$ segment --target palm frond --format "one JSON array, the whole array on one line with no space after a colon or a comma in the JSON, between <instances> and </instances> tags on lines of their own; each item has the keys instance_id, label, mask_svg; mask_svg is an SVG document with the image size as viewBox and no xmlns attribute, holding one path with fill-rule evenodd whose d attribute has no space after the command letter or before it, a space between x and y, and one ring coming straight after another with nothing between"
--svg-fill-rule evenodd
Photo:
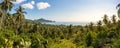
<instances>
[{"instance_id":1,"label":"palm frond","mask_svg":"<svg viewBox=\"0 0 120 48\"><path fill-rule=\"evenodd\" d=\"M120 8L120 4L119 3L116 7L116 9Z\"/></svg>"}]
</instances>

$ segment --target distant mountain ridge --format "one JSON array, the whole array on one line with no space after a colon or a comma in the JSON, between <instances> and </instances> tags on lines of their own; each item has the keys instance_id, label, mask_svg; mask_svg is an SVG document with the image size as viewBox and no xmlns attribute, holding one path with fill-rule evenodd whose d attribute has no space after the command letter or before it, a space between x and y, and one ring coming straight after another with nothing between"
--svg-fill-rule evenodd
<instances>
[{"instance_id":1,"label":"distant mountain ridge","mask_svg":"<svg viewBox=\"0 0 120 48\"><path fill-rule=\"evenodd\" d=\"M54 22L56 21L49 20L42 18L38 19L35 21L42 22Z\"/></svg>"}]
</instances>

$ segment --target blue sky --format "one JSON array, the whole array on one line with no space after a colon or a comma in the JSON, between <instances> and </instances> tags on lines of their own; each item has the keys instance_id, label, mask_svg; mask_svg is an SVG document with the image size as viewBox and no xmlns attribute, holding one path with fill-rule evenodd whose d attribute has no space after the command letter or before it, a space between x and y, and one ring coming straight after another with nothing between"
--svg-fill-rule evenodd
<instances>
[{"instance_id":1,"label":"blue sky","mask_svg":"<svg viewBox=\"0 0 120 48\"><path fill-rule=\"evenodd\" d=\"M15 4L15 5L13 9L20 7L18 6L22 6L26 9L25 10L27 13L25 17L28 19L32 19L32 20L36 19L43 18L51 20L59 21L70 22L92 22L90 21L94 22L99 20L102 19L103 15L106 14L110 17L114 14L116 14L117 10L116 11L116 6L119 2L120 4L120 0L18 0ZM12 10L12 14L13 13L16 11Z\"/></svg>"}]
</instances>

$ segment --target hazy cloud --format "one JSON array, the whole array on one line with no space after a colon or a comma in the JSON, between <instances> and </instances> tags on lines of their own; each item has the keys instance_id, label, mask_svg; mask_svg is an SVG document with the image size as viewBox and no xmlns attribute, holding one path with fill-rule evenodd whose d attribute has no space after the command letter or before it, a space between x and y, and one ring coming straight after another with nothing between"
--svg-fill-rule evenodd
<instances>
[{"instance_id":1,"label":"hazy cloud","mask_svg":"<svg viewBox=\"0 0 120 48\"><path fill-rule=\"evenodd\" d=\"M49 3L45 2L40 2L36 4L36 5L39 10L44 9L45 9L51 6ZM34 8L35 1L32 0L31 2L27 3L22 5L23 8L32 9Z\"/></svg>"},{"instance_id":2,"label":"hazy cloud","mask_svg":"<svg viewBox=\"0 0 120 48\"><path fill-rule=\"evenodd\" d=\"M45 2L40 2L36 4L38 5L37 6L39 10L44 9L45 9L51 6L49 3Z\"/></svg>"},{"instance_id":3,"label":"hazy cloud","mask_svg":"<svg viewBox=\"0 0 120 48\"><path fill-rule=\"evenodd\" d=\"M12 3L17 4L18 4L23 2L27 0L15 0L17 1Z\"/></svg>"},{"instance_id":4,"label":"hazy cloud","mask_svg":"<svg viewBox=\"0 0 120 48\"><path fill-rule=\"evenodd\" d=\"M25 8L29 9L33 9L35 7L30 3L26 3L28 4L23 4L22 7Z\"/></svg>"},{"instance_id":5,"label":"hazy cloud","mask_svg":"<svg viewBox=\"0 0 120 48\"><path fill-rule=\"evenodd\" d=\"M35 1L32 1L28 3L22 5L23 8L32 9L34 8Z\"/></svg>"}]
</instances>

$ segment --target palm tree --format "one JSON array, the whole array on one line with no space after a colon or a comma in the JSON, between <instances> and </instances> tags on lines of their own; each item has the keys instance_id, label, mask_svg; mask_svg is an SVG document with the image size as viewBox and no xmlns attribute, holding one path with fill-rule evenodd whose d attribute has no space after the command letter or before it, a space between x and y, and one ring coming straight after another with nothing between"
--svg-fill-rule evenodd
<instances>
[{"instance_id":1,"label":"palm tree","mask_svg":"<svg viewBox=\"0 0 120 48\"><path fill-rule=\"evenodd\" d=\"M85 28L86 28L86 32L90 31L89 30L88 25L86 25Z\"/></svg>"},{"instance_id":2,"label":"palm tree","mask_svg":"<svg viewBox=\"0 0 120 48\"><path fill-rule=\"evenodd\" d=\"M3 12L1 8L0 9L0 18L2 18Z\"/></svg>"},{"instance_id":3,"label":"palm tree","mask_svg":"<svg viewBox=\"0 0 120 48\"><path fill-rule=\"evenodd\" d=\"M71 23L68 27L68 36L71 36L73 32L72 33L73 29L72 31L72 25Z\"/></svg>"},{"instance_id":4,"label":"palm tree","mask_svg":"<svg viewBox=\"0 0 120 48\"><path fill-rule=\"evenodd\" d=\"M119 19L120 17L120 4L117 5L118 12L117 12Z\"/></svg>"},{"instance_id":5,"label":"palm tree","mask_svg":"<svg viewBox=\"0 0 120 48\"><path fill-rule=\"evenodd\" d=\"M5 21L5 24L3 25L9 26L7 25L11 25L12 22L11 21L12 14L8 13L7 13Z\"/></svg>"},{"instance_id":6,"label":"palm tree","mask_svg":"<svg viewBox=\"0 0 120 48\"><path fill-rule=\"evenodd\" d=\"M108 25L108 16L106 15L104 15L103 20L104 24L107 25Z\"/></svg>"},{"instance_id":7,"label":"palm tree","mask_svg":"<svg viewBox=\"0 0 120 48\"><path fill-rule=\"evenodd\" d=\"M113 24L116 24L116 16L114 15L113 14L112 19Z\"/></svg>"},{"instance_id":8,"label":"palm tree","mask_svg":"<svg viewBox=\"0 0 120 48\"><path fill-rule=\"evenodd\" d=\"M27 13L23 10L25 9L20 6L16 11L18 12L16 13L17 19L16 20L20 23L22 23L24 21L25 17L24 18L24 13Z\"/></svg>"},{"instance_id":9,"label":"palm tree","mask_svg":"<svg viewBox=\"0 0 120 48\"><path fill-rule=\"evenodd\" d=\"M93 27L94 23L92 22L90 22L89 27L90 30L93 31Z\"/></svg>"},{"instance_id":10,"label":"palm tree","mask_svg":"<svg viewBox=\"0 0 120 48\"><path fill-rule=\"evenodd\" d=\"M2 27L1 28L3 20L2 17L3 19L3 14L4 14L1 8L0 9L0 30Z\"/></svg>"},{"instance_id":11,"label":"palm tree","mask_svg":"<svg viewBox=\"0 0 120 48\"><path fill-rule=\"evenodd\" d=\"M17 1L15 0L5 0L1 3L0 4L0 8L6 13L12 9L13 5L14 4L10 1Z\"/></svg>"},{"instance_id":12,"label":"palm tree","mask_svg":"<svg viewBox=\"0 0 120 48\"><path fill-rule=\"evenodd\" d=\"M86 43L87 46L91 46L93 39L92 35L89 31L89 34L88 32L85 39Z\"/></svg>"},{"instance_id":13,"label":"palm tree","mask_svg":"<svg viewBox=\"0 0 120 48\"><path fill-rule=\"evenodd\" d=\"M101 29L102 21L100 19L97 23L98 28L99 32Z\"/></svg>"},{"instance_id":14,"label":"palm tree","mask_svg":"<svg viewBox=\"0 0 120 48\"><path fill-rule=\"evenodd\" d=\"M30 31L33 32L39 32L39 24L37 23L36 22L33 26L32 30Z\"/></svg>"},{"instance_id":15,"label":"palm tree","mask_svg":"<svg viewBox=\"0 0 120 48\"><path fill-rule=\"evenodd\" d=\"M18 9L15 10L18 12L15 13L16 19L16 21L19 21L15 23L17 23L16 26L17 24L16 30L17 28L17 32L20 27L20 24L21 26L25 19L24 14L25 13L27 13L23 10L25 9L20 6Z\"/></svg>"},{"instance_id":16,"label":"palm tree","mask_svg":"<svg viewBox=\"0 0 120 48\"><path fill-rule=\"evenodd\" d=\"M13 5L14 4L10 1L17 1L15 0L4 0L2 1L4 2L0 3L0 7L3 13L4 13L1 18L1 23L4 25L6 23L4 22L6 18L6 14L12 9Z\"/></svg>"}]
</instances>

